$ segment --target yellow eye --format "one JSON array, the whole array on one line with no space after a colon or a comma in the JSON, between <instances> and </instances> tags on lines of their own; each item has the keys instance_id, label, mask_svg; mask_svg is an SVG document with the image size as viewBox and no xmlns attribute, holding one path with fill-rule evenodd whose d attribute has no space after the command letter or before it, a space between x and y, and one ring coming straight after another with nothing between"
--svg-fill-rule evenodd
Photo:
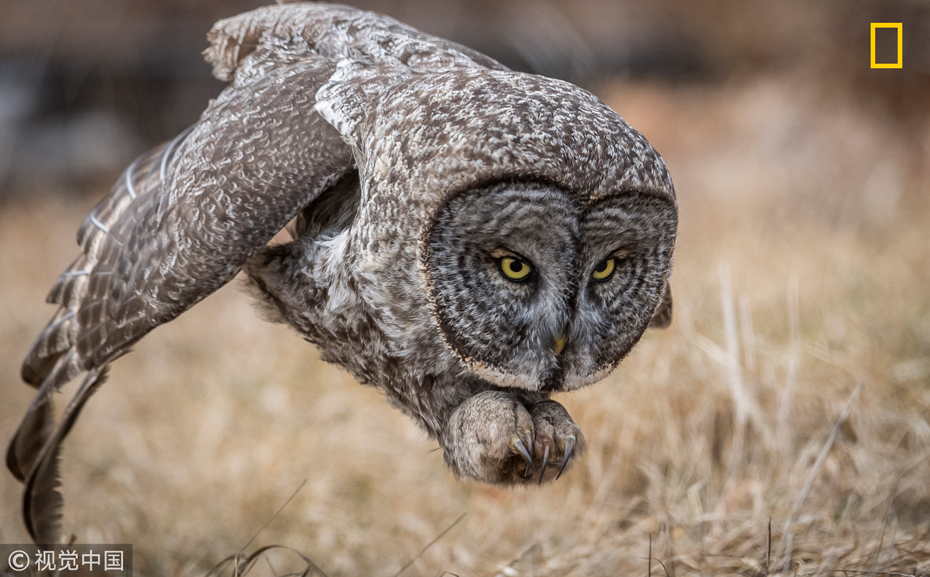
<instances>
[{"instance_id":1,"label":"yellow eye","mask_svg":"<svg viewBox=\"0 0 930 577\"><path fill-rule=\"evenodd\" d=\"M597 265L592 273L594 280L599 282L603 282L609 279L615 271L615 258L610 258L601 262Z\"/></svg>"},{"instance_id":2,"label":"yellow eye","mask_svg":"<svg viewBox=\"0 0 930 577\"><path fill-rule=\"evenodd\" d=\"M499 260L499 266L502 273L508 280L519 282L526 280L532 270L531 266L527 263L519 259L512 257L504 257Z\"/></svg>"}]
</instances>

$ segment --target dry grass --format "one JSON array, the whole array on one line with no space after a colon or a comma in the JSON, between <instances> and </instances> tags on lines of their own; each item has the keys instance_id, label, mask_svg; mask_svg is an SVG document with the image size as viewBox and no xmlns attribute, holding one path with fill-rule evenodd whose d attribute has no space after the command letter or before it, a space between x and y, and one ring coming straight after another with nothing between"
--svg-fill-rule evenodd
<instances>
[{"instance_id":1,"label":"dry grass","mask_svg":"<svg viewBox=\"0 0 930 577\"><path fill-rule=\"evenodd\" d=\"M261 322L238 287L227 287L177 321L156 331L116 365L110 381L90 404L65 449L66 528L84 542L132 542L138 575L200 575L244 546L306 479L307 483L250 545L283 544L309 557L329 575L393 575L464 512L467 516L408 567L403 575L612 575L773 574L786 567L798 575L930 574L930 241L927 171L920 164L930 150L929 127L890 125L881 110L809 88L797 78L779 78L719 88L605 87L600 94L652 140L669 161L681 200L681 231L673 281L677 317L669 331L649 333L620 369L603 383L560 398L588 436L589 455L554 485L519 491L453 480L435 446L409 420L337 368L320 362L315 351L283 327ZM0 361L0 437L9 437L31 395L17 380L19 359L51 311L40 298L74 253L73 234L91 203L50 198L7 205L0 213L0 341L7 352ZM25 540L18 516L19 486L6 474L0 478L0 542ZM305 565L298 555L276 549L252 568L256 575ZM850 418L836 428L847 405Z\"/></svg>"}]
</instances>

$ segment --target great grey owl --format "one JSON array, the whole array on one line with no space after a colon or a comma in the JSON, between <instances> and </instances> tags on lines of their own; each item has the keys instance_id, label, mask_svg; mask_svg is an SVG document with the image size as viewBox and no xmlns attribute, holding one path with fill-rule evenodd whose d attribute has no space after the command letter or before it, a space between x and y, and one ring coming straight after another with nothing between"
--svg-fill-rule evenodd
<instances>
[{"instance_id":1,"label":"great grey owl","mask_svg":"<svg viewBox=\"0 0 930 577\"><path fill-rule=\"evenodd\" d=\"M604 378L632 348L649 325L667 325L672 312L668 281L677 227L677 203L667 166L645 138L592 94L566 82L514 71L469 48L422 33L387 17L339 5L302 3L262 8L216 23L205 54L218 78L232 82L185 133L132 162L109 194L90 214L77 235L83 252L52 288L48 300L60 307L29 352L22 369L23 380L39 389L8 449L7 466L25 485L24 518L33 539L53 542L59 533L61 497L57 490L59 446L110 365L150 330L173 319L244 270L265 311L315 344L325 360L343 366L362 382L379 388L443 447L445 462L459 476L500 484L534 483L557 478L586 447L581 431L551 393L578 389ZM52 416L51 394L82 373L83 383L57 423ZM268 245L273 236L291 222L292 243Z\"/></svg>"}]
</instances>

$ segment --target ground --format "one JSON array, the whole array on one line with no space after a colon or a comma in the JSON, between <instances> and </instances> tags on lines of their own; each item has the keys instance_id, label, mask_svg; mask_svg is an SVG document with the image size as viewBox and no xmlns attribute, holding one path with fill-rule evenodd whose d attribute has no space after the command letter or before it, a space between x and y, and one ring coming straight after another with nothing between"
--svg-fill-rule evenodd
<instances>
[{"instance_id":1,"label":"ground","mask_svg":"<svg viewBox=\"0 0 930 577\"><path fill-rule=\"evenodd\" d=\"M672 281L676 319L666 331L650 331L613 375L592 387L559 398L586 434L589 452L567 476L544 488L502 489L454 479L435 444L372 389L361 386L283 326L260 320L237 280L176 321L155 331L115 365L110 380L92 400L64 448L65 529L81 542L132 542L137 575L202 575L228 555L270 544L289 546L310 558L329 575L394 575L440 534L403 575L603 575L772 574L776 573L836 575L885 570L910 575L930 575L930 270L930 174L922 161L930 150L930 126L903 126L880 108L793 77L756 77L717 87L605 84L594 91L648 137L669 163L679 196L681 224ZM19 362L53 309L42 301L55 277L75 255L74 233L96 198L46 192L7 201L0 210L0 345L0 439L9 438L32 395L18 380ZM20 486L7 473L0 476L0 543L27 540L18 515ZM253 568L257 575L303 566L298 557L282 550Z\"/></svg>"}]
</instances>

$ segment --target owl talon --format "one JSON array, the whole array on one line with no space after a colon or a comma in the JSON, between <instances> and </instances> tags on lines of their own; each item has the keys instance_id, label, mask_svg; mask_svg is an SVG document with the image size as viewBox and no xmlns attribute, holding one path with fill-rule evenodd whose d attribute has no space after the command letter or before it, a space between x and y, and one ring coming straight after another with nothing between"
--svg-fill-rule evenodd
<instances>
[{"instance_id":1,"label":"owl talon","mask_svg":"<svg viewBox=\"0 0 930 577\"><path fill-rule=\"evenodd\" d=\"M533 462L530 454L525 445L518 436L514 435L510 441L510 446L514 453L522 456L527 465L526 476L530 476L533 474L534 468Z\"/></svg>"},{"instance_id":2,"label":"owl talon","mask_svg":"<svg viewBox=\"0 0 930 577\"><path fill-rule=\"evenodd\" d=\"M586 451L585 440L580 430L563 406L553 400L546 400L535 403L531 409L534 425L533 459L542 459L542 470L534 480L538 484L559 479L564 472L569 469L573 461Z\"/></svg>"},{"instance_id":3,"label":"owl talon","mask_svg":"<svg viewBox=\"0 0 930 577\"><path fill-rule=\"evenodd\" d=\"M542 459L542 465L537 484L541 485L547 468L550 446L548 442L544 443L544 451ZM563 468L565 463L565 460L563 460ZM566 454L566 461L568 452Z\"/></svg>"},{"instance_id":4,"label":"owl talon","mask_svg":"<svg viewBox=\"0 0 930 577\"><path fill-rule=\"evenodd\" d=\"M566 447L562 462L556 478L557 481L564 471L567 464L572 454L573 449L575 444L575 436L568 436L566 440Z\"/></svg>"}]
</instances>

